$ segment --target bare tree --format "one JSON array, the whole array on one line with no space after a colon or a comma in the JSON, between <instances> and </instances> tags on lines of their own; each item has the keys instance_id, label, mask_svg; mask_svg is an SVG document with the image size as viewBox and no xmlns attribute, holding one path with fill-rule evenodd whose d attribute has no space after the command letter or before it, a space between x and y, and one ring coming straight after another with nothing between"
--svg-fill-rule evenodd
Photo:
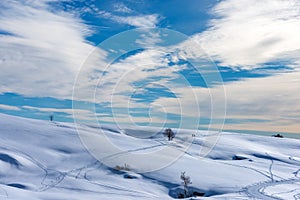
<instances>
[{"instance_id":1,"label":"bare tree","mask_svg":"<svg viewBox=\"0 0 300 200\"><path fill-rule=\"evenodd\" d=\"M172 128L167 128L166 130L165 128L165 133L164 133L168 138L169 142L170 141L174 138L175 134L174 133L171 129Z\"/></svg>"},{"instance_id":2,"label":"bare tree","mask_svg":"<svg viewBox=\"0 0 300 200\"><path fill-rule=\"evenodd\" d=\"M184 195L185 197L189 197L189 191L188 187L191 183L192 184L191 180L189 176L185 175L185 172L181 172L181 174L180 179L181 179L184 186Z\"/></svg>"}]
</instances>

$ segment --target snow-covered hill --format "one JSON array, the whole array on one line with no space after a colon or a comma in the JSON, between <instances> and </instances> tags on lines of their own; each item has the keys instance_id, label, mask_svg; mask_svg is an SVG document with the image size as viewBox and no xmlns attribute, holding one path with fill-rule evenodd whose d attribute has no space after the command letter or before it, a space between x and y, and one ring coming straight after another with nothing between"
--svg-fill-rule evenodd
<instances>
[{"instance_id":1,"label":"snow-covered hill","mask_svg":"<svg viewBox=\"0 0 300 200\"><path fill-rule=\"evenodd\" d=\"M108 158L119 163L120 168L125 167L124 158L132 152L140 153L147 157L147 152L156 151L167 146L172 147L174 151L179 151L183 152L182 156L171 164L158 170L146 173L137 174L134 165L131 171L119 171L103 164L94 158L85 148L81 141L74 124L68 123L52 122L29 119L0 114L0 199L28 199L32 200L41 199L47 200L86 199L100 200L107 199L173 199L183 192L180 176L183 171L191 177L192 183L189 187L189 191L195 194L191 199L245 199L253 197L259 199L300 199L300 140L284 138L279 138L231 133L221 133L217 144L205 158L199 157L199 149L204 145L203 141L207 132L198 132L192 141L191 147L187 151L180 141L196 132L191 130L183 130L177 133L174 141L170 142L159 132L151 137L133 137L138 132L153 132L155 128L146 128L137 131L129 128L124 131L112 126L106 126L102 128L123 151ZM80 125L80 129L88 133L97 131L95 127ZM164 155L157 155L157 162L161 162ZM204 197L199 197L200 193L204 193ZM145 163L146 167L152 163ZM139 159L134 162L139 163Z\"/></svg>"}]
</instances>

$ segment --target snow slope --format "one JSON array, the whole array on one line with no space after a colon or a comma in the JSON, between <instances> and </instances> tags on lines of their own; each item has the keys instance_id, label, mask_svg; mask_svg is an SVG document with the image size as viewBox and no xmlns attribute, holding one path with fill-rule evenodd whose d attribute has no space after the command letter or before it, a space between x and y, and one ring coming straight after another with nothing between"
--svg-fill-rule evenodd
<instances>
[{"instance_id":1,"label":"snow slope","mask_svg":"<svg viewBox=\"0 0 300 200\"><path fill-rule=\"evenodd\" d=\"M300 199L300 140L233 133L221 133L217 144L205 158L199 157L199 151L204 143L205 136L212 134L204 131L197 132L190 130L179 130L174 141L169 143L162 135L159 128L145 128L141 130L136 130L131 127L122 131L113 126L107 126L101 127L117 146L121 148L121 152L107 157L106 159L122 167L131 153L140 153L147 157L149 152L155 152L167 146L174 150L183 152L182 156L171 164L156 171L141 174L135 173L135 167L140 166L139 160L129 161L133 171L118 171L103 164L97 160L86 150L79 137L74 124L68 123L52 122L29 119L0 114L0 199L28 199L32 200L39 199L49 200L70 199L91 199L95 200L112 199L173 199L184 191L179 176L184 171L191 177L192 183L189 188L191 192L205 193L203 197L192 197L192 199L246 199L250 198L265 199ZM191 147L186 151L186 146L182 145L182 140L196 133L196 137L192 141ZM79 129L88 133L95 132L97 127L80 125ZM145 138L137 134L146 132L157 133ZM157 157L157 162L162 162L167 156L160 153ZM152 163L145 163L146 167Z\"/></svg>"}]
</instances>

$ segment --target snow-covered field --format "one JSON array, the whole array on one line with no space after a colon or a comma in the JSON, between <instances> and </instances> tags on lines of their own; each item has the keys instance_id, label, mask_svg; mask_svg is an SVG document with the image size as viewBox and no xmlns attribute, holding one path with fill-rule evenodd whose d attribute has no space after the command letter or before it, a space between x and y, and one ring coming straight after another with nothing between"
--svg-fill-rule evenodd
<instances>
[{"instance_id":1,"label":"snow-covered field","mask_svg":"<svg viewBox=\"0 0 300 200\"><path fill-rule=\"evenodd\" d=\"M134 165L132 171L119 171L106 166L97 160L86 150L79 137L74 124L68 123L52 122L29 119L0 114L0 200L8 199L33 200L39 199L50 200L68 200L85 199L89 200L118 199L173 199L183 192L183 186L180 179L180 174L184 171L191 177L192 183L189 188L190 192L204 193L203 197L195 195L189 199L247 199L251 198L262 199L300 199L300 140L293 139L231 133L221 133L217 144L205 158L199 156L199 151L204 143L205 136L211 134L204 131L197 132L190 130L182 130L176 134L174 141L170 142L159 132L147 138L133 136L135 129L120 130L112 126L103 128L108 136L123 149L119 154L109 156L109 159L118 162L120 167L126 164L121 160L132 153L141 153L147 158L148 153L157 151L167 146L177 151L183 152L182 156L170 165L164 167L159 170L141 174L135 173ZM195 133L191 146L186 152L182 140ZM81 130L88 133L97 132L97 128L89 126L80 125ZM166 155L161 154L157 156L157 162L161 162ZM144 128L144 132L153 132L154 128Z\"/></svg>"}]
</instances>

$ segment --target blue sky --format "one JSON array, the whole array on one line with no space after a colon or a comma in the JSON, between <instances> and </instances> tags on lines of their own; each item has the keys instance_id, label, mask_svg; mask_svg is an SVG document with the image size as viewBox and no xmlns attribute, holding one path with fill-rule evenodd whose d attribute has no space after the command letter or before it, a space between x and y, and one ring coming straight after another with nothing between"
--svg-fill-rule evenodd
<instances>
[{"instance_id":1,"label":"blue sky","mask_svg":"<svg viewBox=\"0 0 300 200\"><path fill-rule=\"evenodd\" d=\"M254 0L209 0L167 1L149 0L107 1L15 0L0 1L0 112L14 115L47 120L52 113L57 121L74 122L73 111L78 122L87 123L116 123L120 125L140 125L190 128L235 130L300 133L300 69L300 3L296 0L268 0L264 1Z\"/></svg>"}]
</instances>

